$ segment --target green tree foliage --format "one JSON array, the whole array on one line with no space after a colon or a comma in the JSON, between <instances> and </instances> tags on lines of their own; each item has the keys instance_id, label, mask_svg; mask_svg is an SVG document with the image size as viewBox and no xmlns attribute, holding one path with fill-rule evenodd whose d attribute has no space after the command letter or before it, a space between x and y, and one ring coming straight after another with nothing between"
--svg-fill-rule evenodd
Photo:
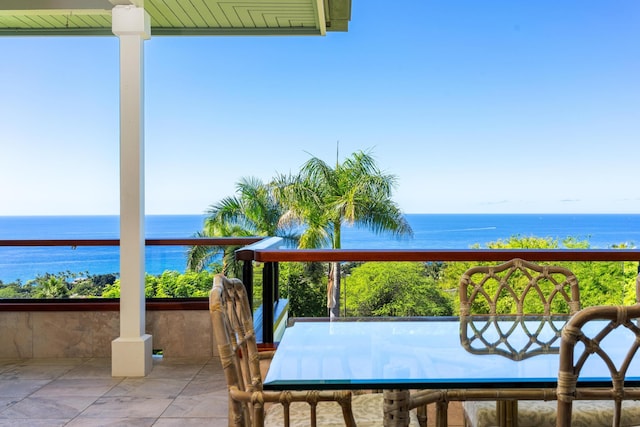
<instances>
[{"instance_id":1,"label":"green tree foliage","mask_svg":"<svg viewBox=\"0 0 640 427\"><path fill-rule=\"evenodd\" d=\"M145 277L145 298L173 298L196 297L207 297L213 282L213 277L215 273L206 271L198 272L187 272L183 274L176 271L171 271L167 270L160 275L155 276L147 274ZM109 298L120 298L120 279L111 284L105 287L102 297Z\"/></svg>"},{"instance_id":2,"label":"green tree foliage","mask_svg":"<svg viewBox=\"0 0 640 427\"><path fill-rule=\"evenodd\" d=\"M31 282L23 285L19 280L13 283L5 284L0 284L0 298L8 299L12 299L31 298L33 290Z\"/></svg>"},{"instance_id":3,"label":"green tree foliage","mask_svg":"<svg viewBox=\"0 0 640 427\"><path fill-rule=\"evenodd\" d=\"M97 297L102 295L106 286L115 282L116 278L116 274L107 274L91 275L87 272L73 272L67 271L56 273L47 273L40 275L24 284L19 281L5 285L0 283L0 298L74 298Z\"/></svg>"},{"instance_id":4,"label":"green tree foliage","mask_svg":"<svg viewBox=\"0 0 640 427\"><path fill-rule=\"evenodd\" d=\"M72 281L70 285L70 297L101 297L105 287L113 283L117 280L117 276L114 274L102 274L98 275L93 275L86 277L79 277Z\"/></svg>"},{"instance_id":5,"label":"green tree foliage","mask_svg":"<svg viewBox=\"0 0 640 427\"><path fill-rule=\"evenodd\" d=\"M101 296L104 298L119 298L120 296L120 280L117 280L117 281L110 285L105 286L105 287Z\"/></svg>"},{"instance_id":6,"label":"green tree foliage","mask_svg":"<svg viewBox=\"0 0 640 427\"><path fill-rule=\"evenodd\" d=\"M434 315L438 316L451 315L453 311L451 300L440 291L425 264L412 262L368 262L352 269L351 274L347 279L346 304L348 314L355 316L421 316Z\"/></svg>"},{"instance_id":7,"label":"green tree foliage","mask_svg":"<svg viewBox=\"0 0 640 427\"><path fill-rule=\"evenodd\" d=\"M396 183L397 176L383 173L370 153L357 151L340 163L336 161L335 168L317 157L310 158L295 176L279 176L274 181L277 197L288 209L287 216L304 224L304 230L300 238L299 248L316 248L329 246L334 249L341 249L341 231L343 224L362 226L376 233L390 233L397 236L412 235L412 230L398 206L392 199L392 193ZM328 287L329 303L332 316L339 316L340 308L340 267L338 262L332 264Z\"/></svg>"},{"instance_id":8,"label":"green tree foliage","mask_svg":"<svg viewBox=\"0 0 640 427\"><path fill-rule=\"evenodd\" d=\"M48 273L43 276L39 276L34 280L35 282L34 290L33 294L35 298L67 298L69 295L69 286L65 279L67 278L64 274L58 275L48 274Z\"/></svg>"},{"instance_id":9,"label":"green tree foliage","mask_svg":"<svg viewBox=\"0 0 640 427\"><path fill-rule=\"evenodd\" d=\"M635 302L636 295L635 284L637 273L637 262L615 262L554 262L546 263L565 267L572 271L578 279L580 288L581 307L587 307L595 305L630 304ZM563 240L561 245L557 239L546 237L525 236L515 235L507 239L488 243L485 247L492 249L589 249L590 245L588 241L570 237ZM458 262L454 263L446 263L439 286L444 290L456 295L454 307L459 307L459 296L457 292L460 278L465 271L475 265L488 265L497 263ZM505 306L501 308L501 312L511 312L511 307ZM537 310L532 305L528 309L525 302L525 311ZM626 248L626 245L617 245L612 248ZM481 312L482 308L476 307L477 312ZM474 248L480 248L477 244Z\"/></svg>"},{"instance_id":10,"label":"green tree foliage","mask_svg":"<svg viewBox=\"0 0 640 427\"><path fill-rule=\"evenodd\" d=\"M298 237L294 224L283 219L284 209L274 196L272 186L264 183L260 179L252 177L243 177L236 185L236 195L225 198L209 207L203 231L198 233L196 237L230 237L275 236L284 238L287 244L296 245ZM192 246L188 254L187 269L191 271L202 271L218 256L222 253L222 265L221 272L229 276L240 276L241 266L235 260L233 254L238 247L228 246L220 247Z\"/></svg>"},{"instance_id":11,"label":"green tree foliage","mask_svg":"<svg viewBox=\"0 0 640 427\"><path fill-rule=\"evenodd\" d=\"M325 284L326 278L326 264L318 263L280 263L280 296L289 300L289 317L321 317L326 316L326 288Z\"/></svg>"},{"instance_id":12,"label":"green tree foliage","mask_svg":"<svg viewBox=\"0 0 640 427\"><path fill-rule=\"evenodd\" d=\"M637 274L637 263L633 262L619 262L612 261L608 262L576 262L564 263L563 265L572 270L579 280L580 288L581 307L587 307L597 305L605 305L634 304L636 297L635 282Z\"/></svg>"}]
</instances>

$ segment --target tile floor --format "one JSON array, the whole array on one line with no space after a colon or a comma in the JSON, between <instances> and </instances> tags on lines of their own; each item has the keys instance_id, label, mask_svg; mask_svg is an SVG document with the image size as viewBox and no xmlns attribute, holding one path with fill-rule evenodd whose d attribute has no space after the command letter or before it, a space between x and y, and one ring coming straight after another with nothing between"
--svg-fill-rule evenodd
<instances>
[{"instance_id":1,"label":"tile floor","mask_svg":"<svg viewBox=\"0 0 640 427\"><path fill-rule=\"evenodd\" d=\"M225 381L218 358L208 360L188 361L154 359L154 368L146 378L112 378L110 359L94 359L0 360L0 426L50 427L57 426L227 426L227 401Z\"/></svg>"},{"instance_id":2,"label":"tile floor","mask_svg":"<svg viewBox=\"0 0 640 427\"><path fill-rule=\"evenodd\" d=\"M154 358L154 367L149 376L142 378L112 378L110 359L62 359L0 360L0 426L25 427L82 426L90 427L101 426L178 426L182 427L199 426L223 427L227 425L227 398L225 381L219 359L199 360L182 360ZM450 426L462 426L459 404L452 403L449 412ZM434 417L430 415L429 424L433 423Z\"/></svg>"}]
</instances>

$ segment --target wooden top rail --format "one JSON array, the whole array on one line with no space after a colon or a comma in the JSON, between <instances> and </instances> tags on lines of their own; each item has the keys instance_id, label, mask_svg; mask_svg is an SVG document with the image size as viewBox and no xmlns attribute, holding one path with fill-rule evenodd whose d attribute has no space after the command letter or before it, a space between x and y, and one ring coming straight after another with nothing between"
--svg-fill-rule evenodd
<instances>
[{"instance_id":1,"label":"wooden top rail","mask_svg":"<svg viewBox=\"0 0 640 427\"><path fill-rule=\"evenodd\" d=\"M281 245L283 243L283 239L278 237L269 237L264 239L260 241L249 245L235 251L235 257L237 260L250 261L255 260L255 254L257 251L270 250L278 249Z\"/></svg>"},{"instance_id":2,"label":"wooden top rail","mask_svg":"<svg viewBox=\"0 0 640 427\"><path fill-rule=\"evenodd\" d=\"M153 238L145 239L146 246L193 246L197 245L216 246L244 246L235 253L237 260L265 262L338 262L361 261L477 261L507 261L513 258L520 258L532 261L640 261L640 250L636 249L457 249L453 250L441 249L395 249L391 250L379 249L279 249L283 241L281 237L250 237L190 238ZM8 239L0 241L0 247L73 246L120 246L120 239Z\"/></svg>"},{"instance_id":3,"label":"wooden top rail","mask_svg":"<svg viewBox=\"0 0 640 427\"><path fill-rule=\"evenodd\" d=\"M244 246L259 242L265 237L224 237L220 238L157 238L145 239L146 246L193 246L197 245L216 246ZM0 247L5 246L27 246L31 247L42 246L70 246L74 247L81 246L120 246L120 239L21 239L0 240Z\"/></svg>"},{"instance_id":4,"label":"wooden top rail","mask_svg":"<svg viewBox=\"0 0 640 427\"><path fill-rule=\"evenodd\" d=\"M431 261L507 261L514 258L521 258L530 261L640 261L640 250L618 249L516 249L481 249L447 250L351 250L344 249L272 250L258 250L253 251L253 260L260 262L341 262L364 261L418 261L422 262ZM238 251L235 258L244 260L247 258L238 258Z\"/></svg>"}]
</instances>

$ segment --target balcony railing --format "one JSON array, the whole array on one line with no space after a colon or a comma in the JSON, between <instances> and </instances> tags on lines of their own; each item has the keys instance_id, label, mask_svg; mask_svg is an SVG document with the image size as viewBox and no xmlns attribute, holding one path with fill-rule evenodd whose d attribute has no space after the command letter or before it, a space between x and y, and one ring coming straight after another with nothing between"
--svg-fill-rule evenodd
<instances>
[{"instance_id":1,"label":"balcony railing","mask_svg":"<svg viewBox=\"0 0 640 427\"><path fill-rule=\"evenodd\" d=\"M264 262L263 289L263 305L265 309L263 316L263 343L273 343L273 331L265 326L273 323L273 315L265 312L278 299L278 278L276 273L280 262L355 262L360 261L395 262L399 261L416 262L462 262L466 261L485 262L507 261L516 258L539 262L544 261L640 261L640 250L633 249L487 249L449 250L400 250L376 250L320 249L294 250L278 249L280 242L278 238L270 238L236 251L236 260Z\"/></svg>"},{"instance_id":2,"label":"balcony railing","mask_svg":"<svg viewBox=\"0 0 640 427\"><path fill-rule=\"evenodd\" d=\"M80 247L116 247L120 245L120 239L44 239L40 240L34 239L9 239L5 240L0 240L0 247L69 247L73 249ZM236 246L245 246L264 240L260 237L222 237L218 238L165 238L145 239L145 246L217 246L221 247ZM250 267L251 263L247 262L248 265L242 269L250 276L243 276L243 282L247 284L253 283L247 279L252 278ZM46 304L47 310L51 310L55 306L55 302ZM20 304L19 302L9 302L13 304ZM2 305L0 305L0 310L2 310Z\"/></svg>"},{"instance_id":3,"label":"balcony railing","mask_svg":"<svg viewBox=\"0 0 640 427\"><path fill-rule=\"evenodd\" d=\"M0 357L11 358L92 357L109 357L112 340L118 336L120 302L118 298L69 298L65 299L0 299L0 308L3 324L8 326L0 331L0 340L6 344L0 350ZM154 351L169 357L188 357L195 358L210 357L217 354L209 319L207 298L147 298L146 303L146 331L153 336ZM0 240L0 247L68 247L72 249L85 246L104 247L121 245L119 239L57 239L53 240ZM260 241L261 237L223 238L146 239L146 246L244 246ZM200 331L197 339L192 339L194 330ZM246 262L245 270L250 270L251 262ZM249 288L252 282L243 278Z\"/></svg>"},{"instance_id":4,"label":"balcony railing","mask_svg":"<svg viewBox=\"0 0 640 427\"><path fill-rule=\"evenodd\" d=\"M640 250L634 249L480 249L454 250L425 250L413 249L377 250L281 249L282 239L274 237L267 238L253 237L231 238L220 238L146 239L147 246L243 246L236 253L236 259L243 262L242 280L248 288L248 295L252 295L252 288L254 273L253 267L255 262L263 263L262 276L263 295L262 330L262 343L273 343L273 329L275 304L279 300L278 279L280 262L347 262L366 261L459 262L466 261L485 262L506 261L516 257L534 261L587 261L591 262L614 261L640 261ZM71 247L88 246L119 246L119 239L68 239L64 240L0 240L0 246L67 246ZM29 304L42 310L63 311L71 307L68 303L47 301L41 303L34 301L0 301L0 311L15 310L18 304ZM170 309L178 304L185 304L185 301L168 300L148 302L154 304L154 308ZM93 302L85 300L81 304L96 304L96 310L113 310L114 304L102 301ZM205 309L207 302L203 299L187 302L190 308Z\"/></svg>"}]
</instances>

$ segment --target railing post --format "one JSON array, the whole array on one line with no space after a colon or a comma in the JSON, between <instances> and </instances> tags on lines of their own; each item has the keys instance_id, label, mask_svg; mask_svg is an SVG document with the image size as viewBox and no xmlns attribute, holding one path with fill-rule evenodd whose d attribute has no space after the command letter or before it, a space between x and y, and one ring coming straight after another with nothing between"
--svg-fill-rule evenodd
<instances>
[{"instance_id":1,"label":"railing post","mask_svg":"<svg viewBox=\"0 0 640 427\"><path fill-rule=\"evenodd\" d=\"M638 266L636 280L636 303L640 303L640 263L639 261Z\"/></svg>"},{"instance_id":2,"label":"railing post","mask_svg":"<svg viewBox=\"0 0 640 427\"><path fill-rule=\"evenodd\" d=\"M263 307L263 332L262 343L273 343L274 339L273 327L274 319L274 262L265 262L263 269L263 299L262 303Z\"/></svg>"},{"instance_id":3,"label":"railing post","mask_svg":"<svg viewBox=\"0 0 640 427\"><path fill-rule=\"evenodd\" d=\"M274 295L274 301L277 302L279 301L279 262L274 262L274 268L273 272L274 278L274 291L273 289Z\"/></svg>"},{"instance_id":4,"label":"railing post","mask_svg":"<svg viewBox=\"0 0 640 427\"><path fill-rule=\"evenodd\" d=\"M250 308L252 312L254 308L253 301L253 261L243 261L242 274L242 281L245 287L246 292L248 299Z\"/></svg>"},{"instance_id":5,"label":"railing post","mask_svg":"<svg viewBox=\"0 0 640 427\"><path fill-rule=\"evenodd\" d=\"M270 261L263 264L262 304L263 308L262 313L262 343L274 344L274 302L278 297L278 262ZM278 248L282 242L282 238L276 237L269 237L253 244L244 247L235 251L235 259L245 261L243 268L243 274L249 274L249 270L253 275L252 265L248 267L247 263L251 263L257 261L256 256L257 251L261 250ZM245 283L249 282L247 278Z\"/></svg>"}]
</instances>

